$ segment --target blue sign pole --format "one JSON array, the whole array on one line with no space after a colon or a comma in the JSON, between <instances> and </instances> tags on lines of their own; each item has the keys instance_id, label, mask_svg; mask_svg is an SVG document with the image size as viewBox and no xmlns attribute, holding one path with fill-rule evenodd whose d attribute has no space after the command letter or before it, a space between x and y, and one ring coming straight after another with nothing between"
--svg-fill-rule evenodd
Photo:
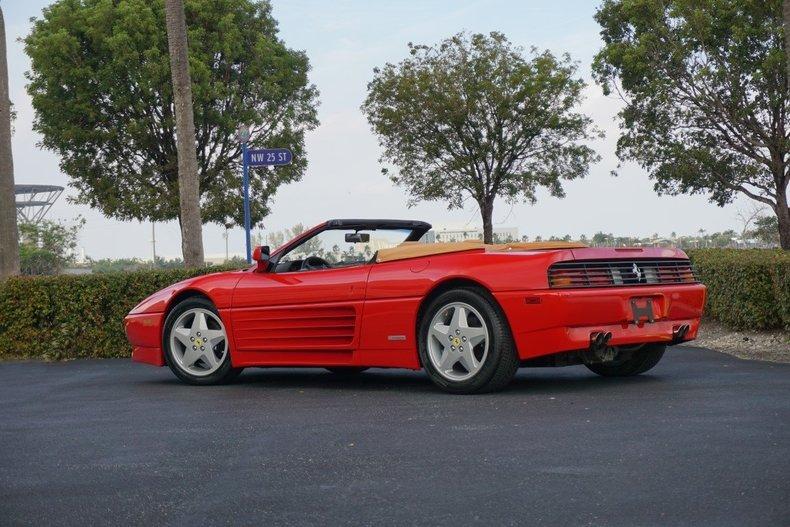
<instances>
[{"instance_id":1,"label":"blue sign pole","mask_svg":"<svg viewBox=\"0 0 790 527\"><path fill-rule=\"evenodd\" d=\"M251 217L250 210L249 187L249 173L248 154L247 143L245 140L242 144L243 162L243 194L244 202L243 206L244 212L244 220L246 247L246 257L248 265L252 263L251 238Z\"/></svg>"},{"instance_id":2,"label":"blue sign pole","mask_svg":"<svg viewBox=\"0 0 790 527\"><path fill-rule=\"evenodd\" d=\"M250 167L265 166L278 166L289 165L292 161L293 155L290 150L283 148L248 150L248 143L250 136L250 127L244 124L240 124L237 129L237 138L242 145L243 179L243 206L246 252L246 259L248 264L252 264L251 229L251 218L249 189Z\"/></svg>"}]
</instances>

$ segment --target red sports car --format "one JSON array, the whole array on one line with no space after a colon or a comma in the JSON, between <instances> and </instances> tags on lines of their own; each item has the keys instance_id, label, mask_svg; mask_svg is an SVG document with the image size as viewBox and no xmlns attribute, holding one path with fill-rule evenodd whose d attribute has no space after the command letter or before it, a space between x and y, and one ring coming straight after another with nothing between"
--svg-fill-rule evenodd
<instances>
[{"instance_id":1,"label":"red sports car","mask_svg":"<svg viewBox=\"0 0 790 527\"><path fill-rule=\"evenodd\" d=\"M479 242L430 243L424 239L432 226L419 221L343 219L328 221L296 237L270 254L267 246L254 249L256 265L246 270L216 273L189 279L157 292L137 305L125 319L126 332L133 349L133 360L158 366L168 365L177 377L191 384L213 384L233 379L244 367L323 367L335 373L356 374L370 367L424 369L436 386L453 393L475 393L505 388L520 366L558 366L582 364L601 376L628 376L642 373L657 365L667 346L696 338L707 289L697 281L687 256L681 250L658 248L589 248L581 244L555 242L491 244Z\"/></svg>"}]
</instances>

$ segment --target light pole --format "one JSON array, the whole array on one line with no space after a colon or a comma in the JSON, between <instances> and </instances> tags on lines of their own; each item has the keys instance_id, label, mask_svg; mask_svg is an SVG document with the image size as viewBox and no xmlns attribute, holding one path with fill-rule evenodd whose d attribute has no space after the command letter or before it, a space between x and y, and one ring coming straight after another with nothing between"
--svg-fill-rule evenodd
<instances>
[{"instance_id":1,"label":"light pole","mask_svg":"<svg viewBox=\"0 0 790 527\"><path fill-rule=\"evenodd\" d=\"M152 247L152 267L156 268L156 247L155 226L155 222L152 221L152 241L151 239Z\"/></svg>"}]
</instances>

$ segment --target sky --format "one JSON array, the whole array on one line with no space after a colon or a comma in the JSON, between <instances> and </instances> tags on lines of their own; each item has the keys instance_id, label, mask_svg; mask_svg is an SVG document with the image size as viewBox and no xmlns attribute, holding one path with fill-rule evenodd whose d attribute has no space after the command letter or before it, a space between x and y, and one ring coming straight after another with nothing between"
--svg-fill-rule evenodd
<instances>
[{"instance_id":1,"label":"sky","mask_svg":"<svg viewBox=\"0 0 790 527\"><path fill-rule=\"evenodd\" d=\"M497 200L494 211L494 227L518 227L520 235L535 236L595 234L599 230L617 235L694 234L701 228L711 232L740 227L736 214L752 205L745 197L722 209L708 202L705 196L657 196L646 172L635 164L623 164L615 178L609 173L619 165L614 149L618 135L617 113L621 104L616 98L604 96L589 74L592 58L602 45L593 15L598 2L583 0L526 1L336 0L273 0L273 11L280 28L280 36L290 48L306 51L312 67L309 80L320 90L319 127L306 136L307 171L301 181L280 188L272 202L272 213L264 221L264 231L284 229L298 223L313 225L331 218L355 217L420 219L438 226L480 226L478 209L471 198L463 209L448 211L445 203L428 201L407 209L407 193L381 174L380 147L360 110L374 67L406 58L408 42L433 44L458 32L502 32L516 45L569 53L579 64L579 75L589 83L581 108L607 136L592 145L602 157L585 179L565 183L566 198L560 199L539 191L537 204L509 204ZM1 0L6 22L11 99L17 112L12 142L16 183L56 184L67 188L47 218L70 223L80 214L86 221L78 242L90 258L151 257L151 224L107 219L99 211L69 203L68 177L59 170L59 156L36 146L42 138L32 130L34 114L25 86L25 73L31 66L19 40L30 32L30 17L38 17L48 0ZM181 242L176 221L156 224L157 255L180 258ZM225 254L224 228L209 223L202 229L206 255ZM244 230L237 228L229 232L228 243L231 254L244 253Z\"/></svg>"}]
</instances>

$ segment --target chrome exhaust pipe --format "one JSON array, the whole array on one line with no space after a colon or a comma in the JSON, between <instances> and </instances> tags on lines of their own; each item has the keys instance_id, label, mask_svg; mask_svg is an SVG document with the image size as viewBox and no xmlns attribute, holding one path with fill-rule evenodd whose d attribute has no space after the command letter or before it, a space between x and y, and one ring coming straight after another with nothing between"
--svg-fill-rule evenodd
<instances>
[{"instance_id":1,"label":"chrome exhaust pipe","mask_svg":"<svg viewBox=\"0 0 790 527\"><path fill-rule=\"evenodd\" d=\"M611 332L598 331L590 333L590 342L589 349L593 351L604 349L607 345L612 336Z\"/></svg>"},{"instance_id":2,"label":"chrome exhaust pipe","mask_svg":"<svg viewBox=\"0 0 790 527\"><path fill-rule=\"evenodd\" d=\"M683 341L690 329L690 324L683 324L674 329L673 332L671 344L677 344Z\"/></svg>"},{"instance_id":3,"label":"chrome exhaust pipe","mask_svg":"<svg viewBox=\"0 0 790 527\"><path fill-rule=\"evenodd\" d=\"M595 348L599 348L603 346L605 339L605 333L603 332L597 332L594 339L593 345Z\"/></svg>"},{"instance_id":4,"label":"chrome exhaust pipe","mask_svg":"<svg viewBox=\"0 0 790 527\"><path fill-rule=\"evenodd\" d=\"M590 333L590 344L588 349L582 355L583 361L591 363L599 363L613 360L617 350L607 345L612 337L612 332L596 331Z\"/></svg>"}]
</instances>

